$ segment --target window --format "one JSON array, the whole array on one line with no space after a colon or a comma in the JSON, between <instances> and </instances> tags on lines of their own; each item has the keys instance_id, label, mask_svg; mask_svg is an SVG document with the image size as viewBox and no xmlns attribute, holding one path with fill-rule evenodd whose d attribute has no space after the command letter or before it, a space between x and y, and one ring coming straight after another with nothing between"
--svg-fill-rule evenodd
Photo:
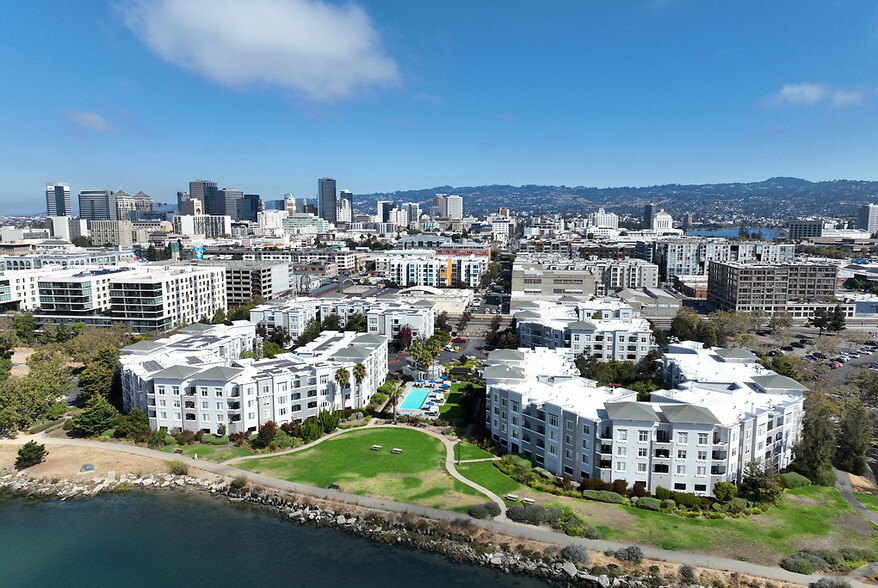
<instances>
[{"instance_id":1,"label":"window","mask_svg":"<svg viewBox=\"0 0 878 588\"><path fill-rule=\"evenodd\" d=\"M585 454L582 454L581 459L582 462L587 464L589 461L589 456Z\"/></svg>"},{"instance_id":2,"label":"window","mask_svg":"<svg viewBox=\"0 0 878 588\"><path fill-rule=\"evenodd\" d=\"M287 413L287 408L283 407L279 409L279 414L282 415L286 415Z\"/></svg>"},{"instance_id":3,"label":"window","mask_svg":"<svg viewBox=\"0 0 878 588\"><path fill-rule=\"evenodd\" d=\"M558 419L557 415L549 415L549 425L552 426L557 427L558 425Z\"/></svg>"},{"instance_id":4,"label":"window","mask_svg":"<svg viewBox=\"0 0 878 588\"><path fill-rule=\"evenodd\" d=\"M223 408L223 404L219 402L217 403L216 404L216 409L218 410L222 410Z\"/></svg>"},{"instance_id":5,"label":"window","mask_svg":"<svg viewBox=\"0 0 878 588\"><path fill-rule=\"evenodd\" d=\"M623 460L622 462L617 462L616 465L616 471L618 472L622 472L626 471L626 464Z\"/></svg>"},{"instance_id":6,"label":"window","mask_svg":"<svg viewBox=\"0 0 878 588\"><path fill-rule=\"evenodd\" d=\"M707 458L707 451L698 451L697 454L697 460L701 461L705 461Z\"/></svg>"},{"instance_id":7,"label":"window","mask_svg":"<svg viewBox=\"0 0 878 588\"><path fill-rule=\"evenodd\" d=\"M572 436L570 435L565 435L565 444L569 445L572 444Z\"/></svg>"},{"instance_id":8,"label":"window","mask_svg":"<svg viewBox=\"0 0 878 588\"><path fill-rule=\"evenodd\" d=\"M572 453L570 449L565 449L564 452L564 456L566 459L570 459L572 457Z\"/></svg>"},{"instance_id":9,"label":"window","mask_svg":"<svg viewBox=\"0 0 878 588\"><path fill-rule=\"evenodd\" d=\"M648 442L649 440L649 431L647 430L639 430L638 433L638 441L641 442Z\"/></svg>"},{"instance_id":10,"label":"window","mask_svg":"<svg viewBox=\"0 0 878 588\"><path fill-rule=\"evenodd\" d=\"M554 445L550 444L549 447L549 453L553 455L557 454L557 447Z\"/></svg>"},{"instance_id":11,"label":"window","mask_svg":"<svg viewBox=\"0 0 878 588\"><path fill-rule=\"evenodd\" d=\"M317 407L317 403L316 401L315 401L308 402L307 407L307 408L312 409Z\"/></svg>"},{"instance_id":12,"label":"window","mask_svg":"<svg viewBox=\"0 0 878 588\"><path fill-rule=\"evenodd\" d=\"M208 410L209 408L209 402L205 401L203 402L202 403L202 409L204 410Z\"/></svg>"},{"instance_id":13,"label":"window","mask_svg":"<svg viewBox=\"0 0 878 588\"><path fill-rule=\"evenodd\" d=\"M685 475L686 473L686 466L684 465L677 465L676 468L676 474L679 475Z\"/></svg>"},{"instance_id":14,"label":"window","mask_svg":"<svg viewBox=\"0 0 878 588\"><path fill-rule=\"evenodd\" d=\"M582 448L586 450L588 450L589 446L589 443L587 439L583 439L582 442Z\"/></svg>"},{"instance_id":15,"label":"window","mask_svg":"<svg viewBox=\"0 0 878 588\"><path fill-rule=\"evenodd\" d=\"M685 450L678 450L677 453L677 459L679 459L683 460L687 459L687 451Z\"/></svg>"},{"instance_id":16,"label":"window","mask_svg":"<svg viewBox=\"0 0 878 588\"><path fill-rule=\"evenodd\" d=\"M200 395L203 396L207 396L208 394L208 388L206 387L200 387Z\"/></svg>"},{"instance_id":17,"label":"window","mask_svg":"<svg viewBox=\"0 0 878 588\"><path fill-rule=\"evenodd\" d=\"M643 473L647 471L647 464L645 463L637 463L637 472L639 473Z\"/></svg>"},{"instance_id":18,"label":"window","mask_svg":"<svg viewBox=\"0 0 878 588\"><path fill-rule=\"evenodd\" d=\"M165 390L164 386L158 386L157 389L158 394L163 395L165 394Z\"/></svg>"},{"instance_id":19,"label":"window","mask_svg":"<svg viewBox=\"0 0 878 588\"><path fill-rule=\"evenodd\" d=\"M293 412L297 412L301 410L301 405L299 404L295 404L291 406L291 411Z\"/></svg>"},{"instance_id":20,"label":"window","mask_svg":"<svg viewBox=\"0 0 878 588\"><path fill-rule=\"evenodd\" d=\"M688 442L688 432L678 432L677 437L677 443L682 444L687 444Z\"/></svg>"},{"instance_id":21,"label":"window","mask_svg":"<svg viewBox=\"0 0 878 588\"><path fill-rule=\"evenodd\" d=\"M568 431L572 431L573 429L573 422L571 421L566 421L565 424L565 429Z\"/></svg>"},{"instance_id":22,"label":"window","mask_svg":"<svg viewBox=\"0 0 878 588\"><path fill-rule=\"evenodd\" d=\"M626 456L627 454L627 448L623 446L617 446L616 451L616 455L622 457Z\"/></svg>"},{"instance_id":23,"label":"window","mask_svg":"<svg viewBox=\"0 0 878 588\"><path fill-rule=\"evenodd\" d=\"M517 412L519 412L519 403L516 401L512 401L511 406L512 411Z\"/></svg>"},{"instance_id":24,"label":"window","mask_svg":"<svg viewBox=\"0 0 878 588\"><path fill-rule=\"evenodd\" d=\"M179 386L172 386L172 394L175 395L179 395Z\"/></svg>"},{"instance_id":25,"label":"window","mask_svg":"<svg viewBox=\"0 0 878 588\"><path fill-rule=\"evenodd\" d=\"M588 425L583 425L583 434L586 435L590 435L590 426Z\"/></svg>"},{"instance_id":26,"label":"window","mask_svg":"<svg viewBox=\"0 0 878 588\"><path fill-rule=\"evenodd\" d=\"M674 489L676 490L680 490L685 491L687 485L684 483L675 483L674 485Z\"/></svg>"},{"instance_id":27,"label":"window","mask_svg":"<svg viewBox=\"0 0 878 588\"><path fill-rule=\"evenodd\" d=\"M215 396L217 397L221 397L223 396L222 389L223 388L215 388Z\"/></svg>"},{"instance_id":28,"label":"window","mask_svg":"<svg viewBox=\"0 0 878 588\"><path fill-rule=\"evenodd\" d=\"M617 432L617 440L620 441L626 441L627 439L627 429L618 429Z\"/></svg>"},{"instance_id":29,"label":"window","mask_svg":"<svg viewBox=\"0 0 878 588\"><path fill-rule=\"evenodd\" d=\"M706 476L706 467L704 466L698 466L696 469L696 476L697 476L701 477Z\"/></svg>"},{"instance_id":30,"label":"window","mask_svg":"<svg viewBox=\"0 0 878 588\"><path fill-rule=\"evenodd\" d=\"M699 433L698 436L698 444L701 445L707 445L708 441L708 434L706 433Z\"/></svg>"},{"instance_id":31,"label":"window","mask_svg":"<svg viewBox=\"0 0 878 588\"><path fill-rule=\"evenodd\" d=\"M638 457L643 458L647 457L648 455L648 448L644 447L640 447L639 449L638 447Z\"/></svg>"}]
</instances>

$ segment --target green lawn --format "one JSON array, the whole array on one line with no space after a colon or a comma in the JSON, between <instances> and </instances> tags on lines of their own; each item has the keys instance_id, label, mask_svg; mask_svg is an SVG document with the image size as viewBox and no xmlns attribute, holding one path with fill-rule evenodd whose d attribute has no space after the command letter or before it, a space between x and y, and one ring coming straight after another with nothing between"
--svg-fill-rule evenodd
<instances>
[{"instance_id":1,"label":"green lawn","mask_svg":"<svg viewBox=\"0 0 878 588\"><path fill-rule=\"evenodd\" d=\"M834 488L811 486L786 492L783 502L763 514L739 519L704 520L687 518L625 506L620 506L580 499L567 498L539 492L519 484L496 468L491 461L459 465L458 469L464 476L501 496L510 493L533 497L542 505L568 507L584 517L588 524L599 526L607 540L648 544L671 550L686 550L748 560L757 563L776 565L784 557L800 549L853 547L878 549L878 528L855 513ZM863 503L878 511L878 498L867 495Z\"/></svg>"},{"instance_id":2,"label":"green lawn","mask_svg":"<svg viewBox=\"0 0 878 588\"><path fill-rule=\"evenodd\" d=\"M494 466L492 462L476 462L478 463L462 464L457 467L458 471L468 479L490 490L501 497L511 493L519 493L527 488L511 478L507 476Z\"/></svg>"},{"instance_id":3,"label":"green lawn","mask_svg":"<svg viewBox=\"0 0 878 588\"><path fill-rule=\"evenodd\" d=\"M473 444L461 441L455 449L455 457L462 460L481 459L497 457L492 454L492 453Z\"/></svg>"},{"instance_id":4,"label":"green lawn","mask_svg":"<svg viewBox=\"0 0 878 588\"><path fill-rule=\"evenodd\" d=\"M181 448L183 455L189 457L193 457L219 463L234 458L249 455L253 455L253 452L247 449L225 445L221 446L205 445L192 445L188 446L169 446L162 449L165 452L172 453Z\"/></svg>"},{"instance_id":5,"label":"green lawn","mask_svg":"<svg viewBox=\"0 0 878 588\"><path fill-rule=\"evenodd\" d=\"M461 384L456 383L451 386L450 392L446 394L445 403L440 408L440 417L446 421L462 421L465 417L459 404L460 398L462 394L460 390Z\"/></svg>"},{"instance_id":6,"label":"green lawn","mask_svg":"<svg viewBox=\"0 0 878 588\"><path fill-rule=\"evenodd\" d=\"M875 512L878 512L878 497L869 494L859 493L855 492L854 494L861 503L867 508Z\"/></svg>"},{"instance_id":7,"label":"green lawn","mask_svg":"<svg viewBox=\"0 0 878 588\"><path fill-rule=\"evenodd\" d=\"M440 441L421 432L405 428L376 429L352 431L321 443L310 449L294 454L256 459L241 463L239 467L280 478L324 488L335 483L345 492L452 510L465 511L469 506L487 500L484 495L453 479L444 469L445 449ZM402 448L401 454L391 454L391 448ZM382 445L381 451L371 450L372 445Z\"/></svg>"}]
</instances>

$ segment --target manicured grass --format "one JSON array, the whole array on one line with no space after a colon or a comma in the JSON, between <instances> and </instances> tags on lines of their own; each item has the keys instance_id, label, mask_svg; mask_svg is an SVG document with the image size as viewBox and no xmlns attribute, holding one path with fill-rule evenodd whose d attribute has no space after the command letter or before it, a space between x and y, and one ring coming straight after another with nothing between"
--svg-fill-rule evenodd
<instances>
[{"instance_id":1,"label":"manicured grass","mask_svg":"<svg viewBox=\"0 0 878 588\"><path fill-rule=\"evenodd\" d=\"M712 520L690 519L658 512L542 493L521 485L501 472L491 461L459 465L458 469L464 476L502 496L509 493L530 496L546 506L568 507L584 517L588 524L598 526L606 539L613 541L644 543L671 550L683 550L707 553L733 558L741 558L757 563L776 565L784 557L804 548L831 548L852 547L878 549L878 537L875 526L859 517L834 488L811 486L788 491L781 503L762 514L745 518ZM866 496L866 500L878 510L878 498Z\"/></svg>"},{"instance_id":2,"label":"manicured grass","mask_svg":"<svg viewBox=\"0 0 878 588\"><path fill-rule=\"evenodd\" d=\"M239 467L280 478L324 488L335 483L345 492L446 509L464 511L468 506L487 500L484 495L453 479L444 469L445 449L440 441L416 430L403 428L384 428L349 432L319 444L308 450L288 455L262 458L241 463ZM402 448L401 454L391 454L391 448ZM371 450L372 445L382 445L381 451Z\"/></svg>"},{"instance_id":3,"label":"manicured grass","mask_svg":"<svg viewBox=\"0 0 878 588\"><path fill-rule=\"evenodd\" d=\"M518 493L527 488L511 478L507 476L494 466L492 462L476 462L478 463L462 464L457 467L458 471L468 479L490 490L501 497L511 493Z\"/></svg>"},{"instance_id":4,"label":"manicured grass","mask_svg":"<svg viewBox=\"0 0 878 588\"><path fill-rule=\"evenodd\" d=\"M445 403L440 408L440 417L446 421L456 421L464 419L464 415L459 403L462 393L460 390L460 384L453 384L450 392L446 394Z\"/></svg>"},{"instance_id":5,"label":"manicured grass","mask_svg":"<svg viewBox=\"0 0 878 588\"><path fill-rule=\"evenodd\" d=\"M170 453L174 453L176 449L181 449L183 454L189 457L196 457L205 460L219 463L234 458L254 454L248 449L230 446L198 445L192 445L190 446L167 446L161 450Z\"/></svg>"},{"instance_id":6,"label":"manicured grass","mask_svg":"<svg viewBox=\"0 0 878 588\"><path fill-rule=\"evenodd\" d=\"M470 443L462 442L455 449L455 457L462 460L479 459L496 457L488 451Z\"/></svg>"},{"instance_id":7,"label":"manicured grass","mask_svg":"<svg viewBox=\"0 0 878 588\"><path fill-rule=\"evenodd\" d=\"M878 512L878 496L868 494L860 493L855 492L854 495L865 507L874 512Z\"/></svg>"}]
</instances>

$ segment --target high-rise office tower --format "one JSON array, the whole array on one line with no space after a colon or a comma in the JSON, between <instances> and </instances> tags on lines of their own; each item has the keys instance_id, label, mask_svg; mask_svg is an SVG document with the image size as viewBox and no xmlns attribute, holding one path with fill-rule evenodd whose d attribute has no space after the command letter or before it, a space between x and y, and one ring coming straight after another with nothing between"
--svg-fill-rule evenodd
<instances>
[{"instance_id":1,"label":"high-rise office tower","mask_svg":"<svg viewBox=\"0 0 878 588\"><path fill-rule=\"evenodd\" d=\"M71 216L72 212L70 188L68 185L57 183L46 183L45 188L47 208L47 216Z\"/></svg>"},{"instance_id":2,"label":"high-rise office tower","mask_svg":"<svg viewBox=\"0 0 878 588\"><path fill-rule=\"evenodd\" d=\"M333 223L337 222L337 192L335 179L327 177L318 179L318 194L317 198L318 212L319 217Z\"/></svg>"},{"instance_id":3,"label":"high-rise office tower","mask_svg":"<svg viewBox=\"0 0 878 588\"><path fill-rule=\"evenodd\" d=\"M134 195L130 195L123 191L115 192L116 207L117 211L116 218L119 220L134 220L141 215L147 215L154 211L154 200L148 195L141 191Z\"/></svg>"},{"instance_id":4,"label":"high-rise office tower","mask_svg":"<svg viewBox=\"0 0 878 588\"><path fill-rule=\"evenodd\" d=\"M115 193L111 190L83 190L79 192L79 201L80 217L89 221L104 220L119 220L116 202Z\"/></svg>"},{"instance_id":5,"label":"high-rise office tower","mask_svg":"<svg viewBox=\"0 0 878 588\"><path fill-rule=\"evenodd\" d=\"M409 202L402 204L401 209L406 213L407 224L410 224L414 222L418 222L420 215L420 208L418 203Z\"/></svg>"},{"instance_id":6,"label":"high-rise office tower","mask_svg":"<svg viewBox=\"0 0 878 588\"><path fill-rule=\"evenodd\" d=\"M390 201L377 201L377 208L376 221L380 223L386 223L390 221L390 213L394 206L394 203Z\"/></svg>"},{"instance_id":7,"label":"high-rise office tower","mask_svg":"<svg viewBox=\"0 0 878 588\"><path fill-rule=\"evenodd\" d=\"M353 194L348 190L341 190L339 194L337 214L337 218L338 222L347 222L349 223L353 221Z\"/></svg>"},{"instance_id":8,"label":"high-rise office tower","mask_svg":"<svg viewBox=\"0 0 878 588\"><path fill-rule=\"evenodd\" d=\"M463 197L456 195L449 195L446 197L447 217L453 219L463 219Z\"/></svg>"},{"instance_id":9,"label":"high-rise office tower","mask_svg":"<svg viewBox=\"0 0 878 588\"><path fill-rule=\"evenodd\" d=\"M435 194L433 201L433 205L439 209L438 217L439 216L444 218L448 218L447 198L447 194Z\"/></svg>"},{"instance_id":10,"label":"high-rise office tower","mask_svg":"<svg viewBox=\"0 0 878 588\"><path fill-rule=\"evenodd\" d=\"M650 229L653 224L653 220L656 213L656 205L651 203L644 206L644 214L643 218L644 228Z\"/></svg>"},{"instance_id":11,"label":"high-rise office tower","mask_svg":"<svg viewBox=\"0 0 878 588\"><path fill-rule=\"evenodd\" d=\"M181 211L184 203L190 199L190 192L183 192L179 191L176 193L177 199L177 207L178 211Z\"/></svg>"},{"instance_id":12,"label":"high-rise office tower","mask_svg":"<svg viewBox=\"0 0 878 588\"><path fill-rule=\"evenodd\" d=\"M218 192L217 183L203 180L189 181L189 198L200 200L204 209L206 214L210 214L221 215L225 214L225 207L220 203ZM224 212L211 212L212 210L222 211Z\"/></svg>"},{"instance_id":13,"label":"high-rise office tower","mask_svg":"<svg viewBox=\"0 0 878 588\"><path fill-rule=\"evenodd\" d=\"M858 209L857 228L865 230L872 234L878 232L878 205L874 204L866 204Z\"/></svg>"},{"instance_id":14,"label":"high-rise office tower","mask_svg":"<svg viewBox=\"0 0 878 588\"><path fill-rule=\"evenodd\" d=\"M233 188L228 188L218 189L205 185L203 206L206 214L210 215L229 216L233 219L237 219L238 209L237 201L243 198L243 191Z\"/></svg>"},{"instance_id":15,"label":"high-rise office tower","mask_svg":"<svg viewBox=\"0 0 878 588\"><path fill-rule=\"evenodd\" d=\"M258 217L258 213L264 210L260 196L255 194L247 194L237 201L237 210L236 212L238 220L245 220L256 221Z\"/></svg>"}]
</instances>

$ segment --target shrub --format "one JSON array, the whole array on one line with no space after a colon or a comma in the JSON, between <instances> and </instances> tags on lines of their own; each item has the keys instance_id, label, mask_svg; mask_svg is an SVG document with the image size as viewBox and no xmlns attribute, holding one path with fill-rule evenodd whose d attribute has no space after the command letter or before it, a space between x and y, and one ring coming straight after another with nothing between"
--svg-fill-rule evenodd
<instances>
[{"instance_id":1,"label":"shrub","mask_svg":"<svg viewBox=\"0 0 878 588\"><path fill-rule=\"evenodd\" d=\"M636 507L643 509L656 511L660 511L662 507L662 501L656 498L646 497L637 498Z\"/></svg>"},{"instance_id":2,"label":"shrub","mask_svg":"<svg viewBox=\"0 0 878 588\"><path fill-rule=\"evenodd\" d=\"M229 443L229 439L226 435L220 436L213 434L207 434L202 437L201 443L211 445L225 445Z\"/></svg>"},{"instance_id":3,"label":"shrub","mask_svg":"<svg viewBox=\"0 0 878 588\"><path fill-rule=\"evenodd\" d=\"M18 451L15 463L16 469L24 469L38 464L42 462L48 454L43 444L39 444L34 441L29 441L22 446Z\"/></svg>"},{"instance_id":4,"label":"shrub","mask_svg":"<svg viewBox=\"0 0 878 588\"><path fill-rule=\"evenodd\" d=\"M501 510L499 506L493 502L487 502L487 503L476 505L470 508L469 513L473 518L482 519L492 518L500 514Z\"/></svg>"},{"instance_id":5,"label":"shrub","mask_svg":"<svg viewBox=\"0 0 878 588\"><path fill-rule=\"evenodd\" d=\"M814 582L809 584L809 588L851 588L851 584L846 580L839 578L822 578Z\"/></svg>"},{"instance_id":6,"label":"shrub","mask_svg":"<svg viewBox=\"0 0 878 588\"><path fill-rule=\"evenodd\" d=\"M177 443L181 445L192 445L196 440L195 432L188 430L182 430L173 436Z\"/></svg>"},{"instance_id":7,"label":"shrub","mask_svg":"<svg viewBox=\"0 0 878 588\"><path fill-rule=\"evenodd\" d=\"M64 422L66 422L58 418L57 420L49 421L43 423L32 427L28 431L29 434L36 434L47 430L51 428Z\"/></svg>"},{"instance_id":8,"label":"shrub","mask_svg":"<svg viewBox=\"0 0 878 588\"><path fill-rule=\"evenodd\" d=\"M66 414L69 409L66 404L61 402L57 402L50 405L46 415L46 418L53 421L58 419Z\"/></svg>"},{"instance_id":9,"label":"shrub","mask_svg":"<svg viewBox=\"0 0 878 588\"><path fill-rule=\"evenodd\" d=\"M167 431L163 428L153 431L149 436L147 440L147 445L152 448L165 446L167 443Z\"/></svg>"},{"instance_id":10,"label":"shrub","mask_svg":"<svg viewBox=\"0 0 878 588\"><path fill-rule=\"evenodd\" d=\"M671 491L668 489L660 486L655 489L655 497L661 500L668 500L671 496Z\"/></svg>"},{"instance_id":11,"label":"shrub","mask_svg":"<svg viewBox=\"0 0 878 588\"><path fill-rule=\"evenodd\" d=\"M614 555L618 560L636 563L640 563L643 558L643 554L642 549L636 546L630 546L616 551Z\"/></svg>"},{"instance_id":12,"label":"shrub","mask_svg":"<svg viewBox=\"0 0 878 588\"><path fill-rule=\"evenodd\" d=\"M724 513L728 512L729 508L730 507L726 504L720 503L721 502L717 502L712 505L713 510L720 513Z\"/></svg>"},{"instance_id":13,"label":"shrub","mask_svg":"<svg viewBox=\"0 0 878 588\"><path fill-rule=\"evenodd\" d=\"M560 551L559 556L562 559L576 564L587 565L589 561L588 551L582 545L570 545L565 547Z\"/></svg>"},{"instance_id":14,"label":"shrub","mask_svg":"<svg viewBox=\"0 0 878 588\"><path fill-rule=\"evenodd\" d=\"M631 492L634 496L641 497L650 497L651 495L643 482L638 481L632 486Z\"/></svg>"},{"instance_id":15,"label":"shrub","mask_svg":"<svg viewBox=\"0 0 878 588\"><path fill-rule=\"evenodd\" d=\"M729 482L718 482L714 485L713 492L716 499L722 502L728 502L737 496L737 487L733 484Z\"/></svg>"},{"instance_id":16,"label":"shrub","mask_svg":"<svg viewBox=\"0 0 878 588\"><path fill-rule=\"evenodd\" d=\"M530 524L538 525L544 522L548 522L552 519L558 521L563 513L560 509L547 509L539 504L527 505L521 505L512 505L507 511L507 516L513 520Z\"/></svg>"},{"instance_id":17,"label":"shrub","mask_svg":"<svg viewBox=\"0 0 878 588\"><path fill-rule=\"evenodd\" d=\"M582 493L583 497L589 499L608 503L623 504L627 501L624 497L614 492L607 490L584 490Z\"/></svg>"},{"instance_id":18,"label":"shrub","mask_svg":"<svg viewBox=\"0 0 878 588\"><path fill-rule=\"evenodd\" d=\"M580 484L580 490L612 490L612 485L606 482L599 478L588 478L583 480Z\"/></svg>"},{"instance_id":19,"label":"shrub","mask_svg":"<svg viewBox=\"0 0 878 588\"><path fill-rule=\"evenodd\" d=\"M533 472L545 479L551 481L555 481L555 475L548 471L542 468L537 467L532 469Z\"/></svg>"},{"instance_id":20,"label":"shrub","mask_svg":"<svg viewBox=\"0 0 878 588\"><path fill-rule=\"evenodd\" d=\"M694 578L694 569L690 566L684 565L680 567L679 572L680 578L685 582L690 583Z\"/></svg>"},{"instance_id":21,"label":"shrub","mask_svg":"<svg viewBox=\"0 0 878 588\"><path fill-rule=\"evenodd\" d=\"M664 499L666 500L662 500L661 505L662 509L668 510L672 510L676 509L676 504L674 500L668 499Z\"/></svg>"},{"instance_id":22,"label":"shrub","mask_svg":"<svg viewBox=\"0 0 878 588\"><path fill-rule=\"evenodd\" d=\"M742 498L734 498L728 502L728 512L735 514L739 514L745 512L747 505L747 501Z\"/></svg>"},{"instance_id":23,"label":"shrub","mask_svg":"<svg viewBox=\"0 0 878 588\"><path fill-rule=\"evenodd\" d=\"M671 496L678 505L690 508L695 508L700 507L702 502L700 497L690 493L678 492L674 492Z\"/></svg>"},{"instance_id":24,"label":"shrub","mask_svg":"<svg viewBox=\"0 0 878 588\"><path fill-rule=\"evenodd\" d=\"M233 444L238 447L242 447L249 438L250 434L249 432L240 432L229 435L229 441Z\"/></svg>"},{"instance_id":25,"label":"shrub","mask_svg":"<svg viewBox=\"0 0 878 588\"><path fill-rule=\"evenodd\" d=\"M234 489L239 490L244 488L248 485L249 481L246 475L240 474L235 476L230 483L230 487Z\"/></svg>"},{"instance_id":26,"label":"shrub","mask_svg":"<svg viewBox=\"0 0 878 588\"><path fill-rule=\"evenodd\" d=\"M63 425L63 430L68 431L73 430L75 427L75 423L71 420L66 420Z\"/></svg>"},{"instance_id":27,"label":"shrub","mask_svg":"<svg viewBox=\"0 0 878 588\"><path fill-rule=\"evenodd\" d=\"M176 475L187 475L189 470L189 465L179 460L173 460L168 462L168 467L171 474Z\"/></svg>"},{"instance_id":28,"label":"shrub","mask_svg":"<svg viewBox=\"0 0 878 588\"><path fill-rule=\"evenodd\" d=\"M787 489L795 489L811 485L811 481L801 474L794 472L788 472L780 475L782 482Z\"/></svg>"},{"instance_id":29,"label":"shrub","mask_svg":"<svg viewBox=\"0 0 878 588\"><path fill-rule=\"evenodd\" d=\"M613 481L612 486L612 490L618 494L623 496L627 496L628 492L628 482L623 479L618 479Z\"/></svg>"},{"instance_id":30,"label":"shrub","mask_svg":"<svg viewBox=\"0 0 878 588\"><path fill-rule=\"evenodd\" d=\"M822 570L828 568L828 563L820 557L812 553L805 551L800 551L782 560L780 566L784 569L792 572L806 575L810 575L816 571Z\"/></svg>"},{"instance_id":31,"label":"shrub","mask_svg":"<svg viewBox=\"0 0 878 588\"><path fill-rule=\"evenodd\" d=\"M586 526L584 529L584 537L590 539L602 539L603 537L602 533L600 529L594 526Z\"/></svg>"}]
</instances>

